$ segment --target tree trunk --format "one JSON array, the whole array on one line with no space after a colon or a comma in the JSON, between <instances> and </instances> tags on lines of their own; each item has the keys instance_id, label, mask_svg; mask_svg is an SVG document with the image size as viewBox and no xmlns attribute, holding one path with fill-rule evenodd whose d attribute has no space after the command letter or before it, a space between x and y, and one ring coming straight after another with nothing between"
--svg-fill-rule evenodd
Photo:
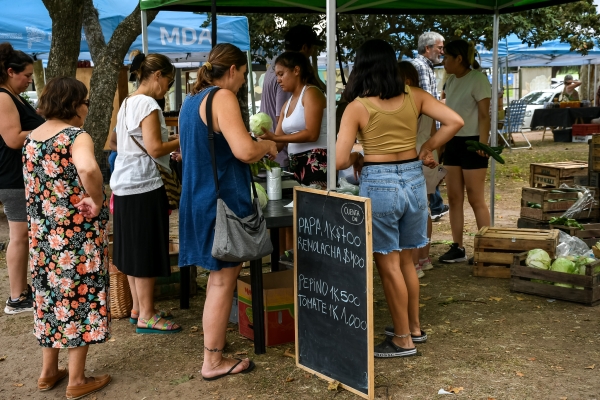
<instances>
[{"instance_id":1,"label":"tree trunk","mask_svg":"<svg viewBox=\"0 0 600 400\"><path fill-rule=\"evenodd\" d=\"M51 48L46 71L46 76L49 81L52 77L65 76L75 77L78 58L80 51L82 22L83 14L83 3L79 0L42 0L47 9L52 20L52 33Z\"/></svg>"},{"instance_id":2,"label":"tree trunk","mask_svg":"<svg viewBox=\"0 0 600 400\"><path fill-rule=\"evenodd\" d=\"M141 33L140 9L138 4L133 12L118 25L108 43L106 44L99 22L98 13L93 4L92 0L84 0L84 18L83 25L94 63L94 67L90 84L90 107L84 128L91 136L94 143L96 160L100 163L104 158L104 146L109 132L114 101L120 69L130 46ZM148 25L154 20L158 12L148 10L147 15Z\"/></svg>"},{"instance_id":3,"label":"tree trunk","mask_svg":"<svg viewBox=\"0 0 600 400\"><path fill-rule=\"evenodd\" d=\"M42 60L36 60L33 65L33 77L37 94L39 99L40 96L45 85L44 70Z\"/></svg>"}]
</instances>

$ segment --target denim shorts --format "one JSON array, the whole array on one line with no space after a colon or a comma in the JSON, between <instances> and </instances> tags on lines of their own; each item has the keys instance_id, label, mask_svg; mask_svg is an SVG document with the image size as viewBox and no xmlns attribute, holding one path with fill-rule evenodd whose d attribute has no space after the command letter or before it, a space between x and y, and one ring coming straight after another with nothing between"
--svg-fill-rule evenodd
<instances>
[{"instance_id":1,"label":"denim shorts","mask_svg":"<svg viewBox=\"0 0 600 400\"><path fill-rule=\"evenodd\" d=\"M365 166L362 170L359 196L371 198L373 241L373 252L386 254L396 251L423 247L428 244L427 228L428 205L425 180L422 169L423 164L420 160L408 163L400 164L385 164Z\"/></svg>"}]
</instances>

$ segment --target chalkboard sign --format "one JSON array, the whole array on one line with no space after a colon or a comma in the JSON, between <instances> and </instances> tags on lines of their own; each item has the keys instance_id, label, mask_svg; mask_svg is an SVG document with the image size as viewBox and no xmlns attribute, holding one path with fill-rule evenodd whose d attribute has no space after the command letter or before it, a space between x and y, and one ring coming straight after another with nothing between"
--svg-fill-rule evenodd
<instances>
[{"instance_id":1,"label":"chalkboard sign","mask_svg":"<svg viewBox=\"0 0 600 400\"><path fill-rule=\"evenodd\" d=\"M296 365L329 381L338 381L342 387L371 400L374 395L374 378L372 262L371 207L370 199L320 190L295 187L294 192L295 276L296 353Z\"/></svg>"}]
</instances>

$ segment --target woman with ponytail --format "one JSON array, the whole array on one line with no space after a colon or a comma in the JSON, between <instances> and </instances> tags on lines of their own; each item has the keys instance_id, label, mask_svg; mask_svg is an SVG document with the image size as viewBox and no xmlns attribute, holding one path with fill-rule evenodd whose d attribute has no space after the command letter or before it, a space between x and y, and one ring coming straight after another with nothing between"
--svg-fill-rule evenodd
<instances>
[{"instance_id":1,"label":"woman with ponytail","mask_svg":"<svg viewBox=\"0 0 600 400\"><path fill-rule=\"evenodd\" d=\"M175 68L165 55L138 53L133 60L130 69L139 83L138 88L124 100L118 113L116 129L118 153L110 183L114 198L114 263L120 271L127 275L133 299L130 322L136 324L136 333L178 333L182 328L167 319L171 313L156 310L154 303L154 287L156 277L170 277L169 246L169 211L166 191L156 164L169 171L169 153L179 148L179 138L170 138L158 100L163 99L175 78Z\"/></svg>"},{"instance_id":2,"label":"woman with ponytail","mask_svg":"<svg viewBox=\"0 0 600 400\"><path fill-rule=\"evenodd\" d=\"M19 95L28 88L32 81L33 69L33 59L23 52L14 50L10 43L0 43L0 113L2 117L0 121L0 201L3 205L8 221L10 238L6 253L10 290L10 294L4 310L7 315L33 311L33 304L31 287L27 283L28 241L28 230L22 157L21 151L27 135L34 129L43 124L44 120L28 102Z\"/></svg>"},{"instance_id":3,"label":"woman with ponytail","mask_svg":"<svg viewBox=\"0 0 600 400\"><path fill-rule=\"evenodd\" d=\"M207 123L211 119L214 132L214 146L219 188L219 196L238 217L243 218L253 213L251 198L251 177L249 165L268 155L273 160L277 153L275 142L267 140L253 141L244 124L236 94L245 82L247 70L247 59L245 53L232 44L222 43L212 49L205 64L198 70L197 81L182 106L179 118L183 172L179 217L179 266L200 266L210 271L202 317L204 346L204 359L201 373L204 380L215 380L231 374L248 373L254 368L254 363L247 359L223 358L226 329L236 283L242 263L220 261L211 255L216 221L217 193L214 178ZM215 90L211 114L207 115L207 95Z\"/></svg>"},{"instance_id":4,"label":"woman with ponytail","mask_svg":"<svg viewBox=\"0 0 600 400\"><path fill-rule=\"evenodd\" d=\"M447 144L444 153L444 165L448 171L446 176L447 190L450 209L450 221L453 240L451 248L438 259L443 262L462 262L467 260L463 242L464 214L463 208L465 188L469 202L474 212L478 229L490 225L490 213L484 197L484 187L488 164L488 156L480 150L476 152L468 151L466 141L471 140L488 144L490 128L490 108L491 86L486 76L476 70L480 67L475 58L474 44L459 39L445 44L444 67L449 76L445 84L446 105L459 114L463 119L465 124Z\"/></svg>"},{"instance_id":5,"label":"woman with ponytail","mask_svg":"<svg viewBox=\"0 0 600 400\"><path fill-rule=\"evenodd\" d=\"M292 93L292 97L283 105L275 133L266 131L262 137L277 142L279 151L288 143L289 168L298 182L305 185L315 184L326 188L327 172L327 137L326 98L319 88L319 84L307 57L298 52L285 52L278 57L275 62L275 71L278 83L284 92Z\"/></svg>"}]
</instances>

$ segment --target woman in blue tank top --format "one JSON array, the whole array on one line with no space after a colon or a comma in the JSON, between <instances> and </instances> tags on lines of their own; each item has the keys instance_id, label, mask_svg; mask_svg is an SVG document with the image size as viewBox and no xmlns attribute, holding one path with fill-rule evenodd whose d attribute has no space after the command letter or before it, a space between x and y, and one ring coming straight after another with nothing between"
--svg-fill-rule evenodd
<instances>
[{"instance_id":1,"label":"woman in blue tank top","mask_svg":"<svg viewBox=\"0 0 600 400\"><path fill-rule=\"evenodd\" d=\"M179 118L180 135L183 169L182 190L179 213L180 223L180 244L179 265L184 266L200 266L211 271L207 286L207 294L203 315L204 347L203 379L214 380L231 374L251 372L255 365L248 359L223 358L222 354L225 343L225 333L236 281L242 266L238 263L221 261L212 257L211 253L214 237L217 197L209 147L207 118L212 118L215 133L214 142L220 196L234 213L241 218L251 215L253 211L250 195L250 170L247 164L255 162L267 155L273 160L278 151L274 142L266 140L256 142L252 140L243 122L236 94L245 81L247 58L239 48L230 44L217 44L210 53L207 61L198 71L197 81L182 107ZM205 99L209 93L217 88L221 89L214 96L212 115L207 116Z\"/></svg>"}]
</instances>

